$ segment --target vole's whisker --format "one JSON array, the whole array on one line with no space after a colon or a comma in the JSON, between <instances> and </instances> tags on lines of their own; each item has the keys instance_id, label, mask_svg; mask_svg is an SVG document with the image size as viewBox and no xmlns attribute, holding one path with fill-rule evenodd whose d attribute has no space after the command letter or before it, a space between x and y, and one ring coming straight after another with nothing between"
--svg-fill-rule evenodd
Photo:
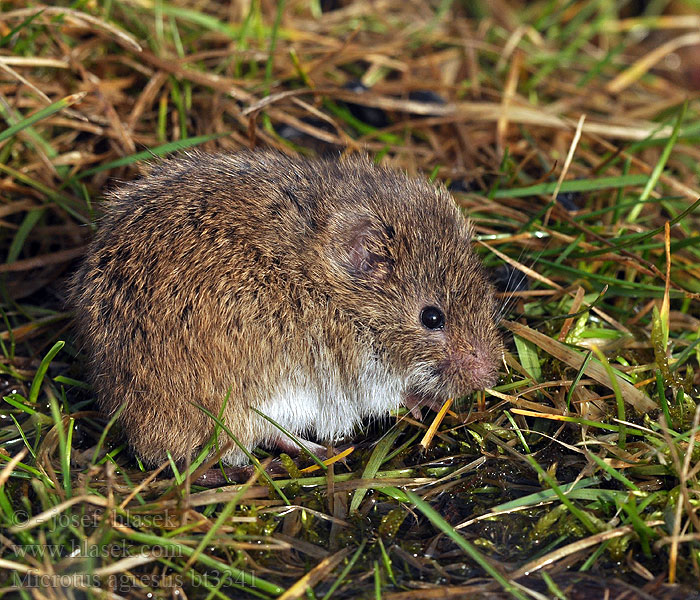
<instances>
[{"instance_id":1,"label":"vole's whisker","mask_svg":"<svg viewBox=\"0 0 700 600\"><path fill-rule=\"evenodd\" d=\"M532 272L542 255L552 242L551 236L544 245L527 264L522 264L522 258L526 251L526 247L521 247L519 255L517 259L511 259L512 262L505 262L501 268L508 270L508 278L503 287L504 292L512 292L501 298L499 309L494 319L498 323L508 314L517 301L516 293L521 289L529 289L529 282L528 271ZM511 285L514 280L515 285Z\"/></svg>"}]
</instances>

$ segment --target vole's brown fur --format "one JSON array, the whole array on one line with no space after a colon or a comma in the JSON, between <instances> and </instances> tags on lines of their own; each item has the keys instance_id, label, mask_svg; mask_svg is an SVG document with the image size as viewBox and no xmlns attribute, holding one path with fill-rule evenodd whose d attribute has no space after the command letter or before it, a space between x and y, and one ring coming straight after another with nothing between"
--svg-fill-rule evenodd
<instances>
[{"instance_id":1,"label":"vole's brown fur","mask_svg":"<svg viewBox=\"0 0 700 600\"><path fill-rule=\"evenodd\" d=\"M285 436L250 409L256 407L296 434L315 433L322 438L336 438L351 431L360 418L384 414L401 404L431 404L492 384L502 349L494 321L495 306L491 289L470 246L470 228L444 189L373 165L367 158L307 162L271 152L243 152L231 155L188 154L154 165L151 174L112 193L88 255L72 282L71 300L100 405L109 415L125 404L119 421L131 447L149 465L165 460L167 451L180 463L211 437L213 422L195 403L218 415L228 394L223 420L245 447L284 441ZM445 328L430 331L420 321L425 306L438 306L445 314ZM234 465L246 461L237 447L227 458Z\"/></svg>"}]
</instances>

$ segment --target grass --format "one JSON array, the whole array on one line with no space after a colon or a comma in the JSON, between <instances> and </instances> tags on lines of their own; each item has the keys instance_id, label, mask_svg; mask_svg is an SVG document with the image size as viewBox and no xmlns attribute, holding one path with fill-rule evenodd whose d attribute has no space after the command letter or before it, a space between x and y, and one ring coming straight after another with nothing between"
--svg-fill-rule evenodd
<instances>
[{"instance_id":1,"label":"grass","mask_svg":"<svg viewBox=\"0 0 700 600\"><path fill-rule=\"evenodd\" d=\"M6 1L0 12L0 227L4 258L1 265L0 388L0 594L28 598L52 588L62 595L219 598L689 598L700 585L700 215L697 2L630 4L611 2L478 2L361 2L306 1L231 3L113 1L36 9ZM319 470L313 461L282 460L288 474L210 490L192 484L191 472L146 471L125 452L115 424L97 414L63 302L65 282L99 221L101 193L116 181L134 178L145 160L195 146L230 151L255 144L310 155L363 149L382 162L450 184L459 207L475 222L477 247L488 269L510 268L528 273L529 287L503 292L506 361L498 387L452 405L427 443L425 434L436 415L372 424L345 460ZM416 100L415 91L433 92L433 102Z\"/></svg>"}]
</instances>

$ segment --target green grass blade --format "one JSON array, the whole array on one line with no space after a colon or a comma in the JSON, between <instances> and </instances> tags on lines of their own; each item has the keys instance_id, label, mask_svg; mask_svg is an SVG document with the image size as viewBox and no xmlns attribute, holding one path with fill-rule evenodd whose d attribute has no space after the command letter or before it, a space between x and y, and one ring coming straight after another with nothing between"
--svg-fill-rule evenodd
<instances>
[{"instance_id":1,"label":"green grass blade","mask_svg":"<svg viewBox=\"0 0 700 600\"><path fill-rule=\"evenodd\" d=\"M400 434L404 427L404 422L401 422L384 435L375 448L362 474L362 479L371 479L375 477L385 458L391 449L396 439ZM349 513L352 514L357 511L363 499L367 492L366 488L359 488L354 493L349 508Z\"/></svg>"},{"instance_id":2,"label":"green grass blade","mask_svg":"<svg viewBox=\"0 0 700 600\"><path fill-rule=\"evenodd\" d=\"M167 143L145 151L140 152L108 162L82 172L75 176L74 179L82 179L99 172L133 164L137 162L163 156L170 153L200 145L209 141L228 136L229 132L218 133L192 137Z\"/></svg>"},{"instance_id":3,"label":"green grass blade","mask_svg":"<svg viewBox=\"0 0 700 600\"><path fill-rule=\"evenodd\" d=\"M287 436L305 452L318 465L325 471L327 467L320 458L319 458L306 446L302 440L283 427L278 423L254 407L251 409L260 416L269 422Z\"/></svg>"},{"instance_id":4,"label":"green grass blade","mask_svg":"<svg viewBox=\"0 0 700 600\"><path fill-rule=\"evenodd\" d=\"M291 504L279 486L270 476L262 466L257 458L244 446L240 442L227 425L223 421L222 419L215 415L205 408L195 403L191 403L212 419L229 437L247 457L250 462L260 471L262 475L283 500L287 504Z\"/></svg>"},{"instance_id":5,"label":"green grass blade","mask_svg":"<svg viewBox=\"0 0 700 600\"><path fill-rule=\"evenodd\" d=\"M512 582L507 579L469 542L461 535L436 511L431 506L412 491L406 490L404 493L410 503L411 503L427 517L433 525L445 534L454 542L473 560L504 588L503 589L519 600L526 600L527 596L522 593Z\"/></svg>"},{"instance_id":6,"label":"green grass blade","mask_svg":"<svg viewBox=\"0 0 700 600\"><path fill-rule=\"evenodd\" d=\"M642 203L647 200L661 175L670 155L671 151L675 145L680 131L680 128L686 113L688 103L686 100L683 104L679 112L673 131L666 144L659 159L654 168L651 175L646 183L645 187L639 198ZM641 204L634 207L630 212L627 219L630 222L634 222L638 217L641 212L643 205Z\"/></svg>"},{"instance_id":7,"label":"green grass blade","mask_svg":"<svg viewBox=\"0 0 700 600\"><path fill-rule=\"evenodd\" d=\"M28 211L18 229L10 246L7 256L6 263L9 264L16 261L30 232L42 217L45 211L42 207L38 209Z\"/></svg>"},{"instance_id":8,"label":"green grass blade","mask_svg":"<svg viewBox=\"0 0 700 600\"><path fill-rule=\"evenodd\" d=\"M0 144L15 135L19 132L69 106L78 102L84 98L87 92L79 92L70 95L38 111L34 114L28 117L0 132Z\"/></svg>"},{"instance_id":9,"label":"green grass blade","mask_svg":"<svg viewBox=\"0 0 700 600\"><path fill-rule=\"evenodd\" d=\"M196 558L197 562L224 575L231 577L235 581L242 581L248 586L276 596L280 595L286 590L248 571L238 569L226 563L211 557L206 554L200 554ZM121 529L117 532L124 538L143 544L152 546L160 550L176 552L188 558L195 554L195 550L186 544L152 534L144 533L131 529ZM161 554L167 555L167 551Z\"/></svg>"},{"instance_id":10,"label":"green grass blade","mask_svg":"<svg viewBox=\"0 0 700 600\"><path fill-rule=\"evenodd\" d=\"M548 474L537 462L531 454L526 456L529 463L537 473L540 478L544 480L547 484L555 493L560 500L568 509L586 528L592 534L598 533L598 529L588 515L573 504L570 499L561 489L553 477Z\"/></svg>"},{"instance_id":11,"label":"green grass blade","mask_svg":"<svg viewBox=\"0 0 700 600\"><path fill-rule=\"evenodd\" d=\"M64 346L66 342L62 341L57 341L42 360L38 369L37 370L32 382L29 393L28 398L29 403L36 404L43 380L50 364L53 359Z\"/></svg>"},{"instance_id":12,"label":"green grass blade","mask_svg":"<svg viewBox=\"0 0 700 600\"><path fill-rule=\"evenodd\" d=\"M611 382L617 405L618 419L622 422L626 421L626 414L625 405L620 388L619 382L611 365L601 350L594 345L591 349L605 369ZM618 446L623 450L626 445L626 428L623 423L620 423L620 427L618 439Z\"/></svg>"},{"instance_id":13,"label":"green grass blade","mask_svg":"<svg viewBox=\"0 0 700 600\"><path fill-rule=\"evenodd\" d=\"M588 192L609 189L616 189L626 187L644 185L648 180L649 175L635 174L625 176L607 177L595 179L564 181L559 190L560 194L566 192ZM495 192L493 196L495 199L504 198L513 198L537 195L551 195L557 187L557 182L548 182L520 188L507 189L507 190L502 189Z\"/></svg>"}]
</instances>

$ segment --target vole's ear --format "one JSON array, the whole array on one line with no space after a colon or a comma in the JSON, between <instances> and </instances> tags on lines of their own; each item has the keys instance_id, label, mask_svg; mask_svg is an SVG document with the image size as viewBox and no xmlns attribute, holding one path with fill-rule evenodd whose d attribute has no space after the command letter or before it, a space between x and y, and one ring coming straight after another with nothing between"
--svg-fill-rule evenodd
<instances>
[{"instance_id":1,"label":"vole's ear","mask_svg":"<svg viewBox=\"0 0 700 600\"><path fill-rule=\"evenodd\" d=\"M378 226L365 218L345 228L343 238L343 246L344 262L347 269L352 276L359 278L378 282L386 280L393 270L394 262L391 250L391 240L394 235L393 228Z\"/></svg>"}]
</instances>

